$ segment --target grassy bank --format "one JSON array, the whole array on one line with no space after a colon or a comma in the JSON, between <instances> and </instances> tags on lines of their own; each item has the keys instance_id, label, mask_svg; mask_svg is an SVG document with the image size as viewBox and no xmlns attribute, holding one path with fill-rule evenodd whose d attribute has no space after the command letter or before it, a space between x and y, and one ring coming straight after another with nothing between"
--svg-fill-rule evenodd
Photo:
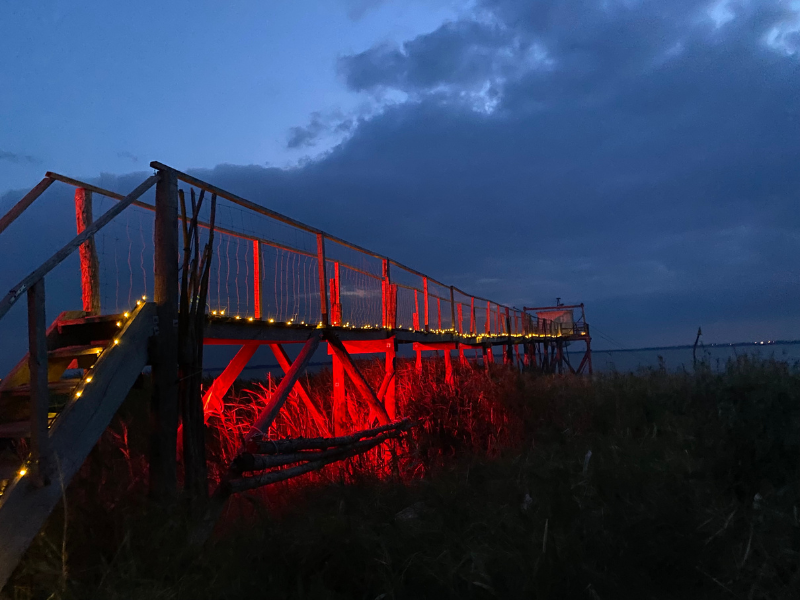
<instances>
[{"instance_id":1,"label":"grassy bank","mask_svg":"<svg viewBox=\"0 0 800 600\"><path fill-rule=\"evenodd\" d=\"M800 592L800 541L798 469L800 458L800 372L786 363L740 359L722 372L670 373L662 369L584 379L512 374L501 369L491 374L460 372L456 390L444 385L438 372L428 370L421 381L410 371L401 376L401 407L421 424L377 476L368 461L330 470L308 482L276 487L268 494L241 499L201 556L191 554L180 544L182 523L154 512L141 497L141 479L129 465L139 456L135 440L120 444L120 423L107 440L119 455L125 447L128 456L112 464L130 470L128 478L111 476L109 463L87 467L67 493L67 527L58 511L16 573L11 597L118 598L507 598L796 598ZM97 491L105 477L117 502L111 517L98 513L98 506L111 500Z\"/></svg>"}]
</instances>

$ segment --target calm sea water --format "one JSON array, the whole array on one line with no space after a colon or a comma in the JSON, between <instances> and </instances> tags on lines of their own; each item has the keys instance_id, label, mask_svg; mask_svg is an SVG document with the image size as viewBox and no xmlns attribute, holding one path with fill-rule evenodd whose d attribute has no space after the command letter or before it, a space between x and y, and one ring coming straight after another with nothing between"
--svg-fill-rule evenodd
<instances>
[{"instance_id":1,"label":"calm sea water","mask_svg":"<svg viewBox=\"0 0 800 600\"><path fill-rule=\"evenodd\" d=\"M594 350L592 354L593 367L595 371L634 371L641 367L658 367L659 357L663 358L665 366L668 370L691 369L693 365L692 348L688 346L629 350ZM728 360L743 355L765 358L771 358L792 363L800 362L800 341L786 343L721 345L697 347L697 360L704 359L715 370L723 369ZM574 364L578 364L583 355L578 353L570 353L570 361Z\"/></svg>"}]
</instances>

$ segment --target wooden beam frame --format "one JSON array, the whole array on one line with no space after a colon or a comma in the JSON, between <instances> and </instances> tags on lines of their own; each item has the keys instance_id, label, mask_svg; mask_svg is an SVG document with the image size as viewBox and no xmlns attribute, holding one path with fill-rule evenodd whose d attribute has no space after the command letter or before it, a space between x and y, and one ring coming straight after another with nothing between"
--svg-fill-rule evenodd
<instances>
[{"instance_id":1,"label":"wooden beam frame","mask_svg":"<svg viewBox=\"0 0 800 600\"><path fill-rule=\"evenodd\" d=\"M375 413L381 425L387 424L391 421L383 403L377 397L361 373L342 343L333 332L327 332L325 338L329 346L340 360L345 371L348 375L363 398Z\"/></svg>"},{"instance_id":2,"label":"wooden beam frame","mask_svg":"<svg viewBox=\"0 0 800 600\"><path fill-rule=\"evenodd\" d=\"M238 352L231 360L220 375L216 378L204 395L203 400L203 406L206 423L213 414L221 415L224 407L224 397L233 384L251 359L259 347L258 343L249 342L242 345Z\"/></svg>"},{"instance_id":3,"label":"wooden beam frame","mask_svg":"<svg viewBox=\"0 0 800 600\"><path fill-rule=\"evenodd\" d=\"M264 435L267 431L281 409L302 372L310 361L311 357L317 349L322 338L322 332L317 332L309 338L273 394L268 403L256 419L245 439L248 441L257 435Z\"/></svg>"},{"instance_id":4,"label":"wooden beam frame","mask_svg":"<svg viewBox=\"0 0 800 600\"><path fill-rule=\"evenodd\" d=\"M100 315L100 284L99 263L93 235L87 239L79 248L83 310L91 315ZM91 226L93 222L92 197L92 192L83 188L75 188L75 205L77 234L81 234L86 228Z\"/></svg>"},{"instance_id":5,"label":"wooden beam frame","mask_svg":"<svg viewBox=\"0 0 800 600\"><path fill-rule=\"evenodd\" d=\"M299 380L294 383L293 391L299 395L304 402L316 425L320 432L324 436L329 436L330 432L325 419L314 403L310 396ZM270 343L269 346L276 358L285 375L288 374L291 367L291 362L281 343Z\"/></svg>"}]
</instances>

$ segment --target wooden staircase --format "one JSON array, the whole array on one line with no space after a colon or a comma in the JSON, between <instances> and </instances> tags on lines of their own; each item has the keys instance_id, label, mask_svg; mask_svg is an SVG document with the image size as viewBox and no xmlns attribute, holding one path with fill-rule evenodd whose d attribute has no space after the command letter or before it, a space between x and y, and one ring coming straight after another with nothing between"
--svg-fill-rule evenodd
<instances>
[{"instance_id":1,"label":"wooden staircase","mask_svg":"<svg viewBox=\"0 0 800 600\"><path fill-rule=\"evenodd\" d=\"M39 455L39 460L23 455L31 437L31 375L28 355L0 383L0 541L0 588L4 584L68 485L111 420L148 361L148 343L156 328L155 303L143 303L131 314L90 317L81 312L63 312L47 330L47 384L49 399L46 456ZM81 376L64 376L77 370Z\"/></svg>"}]
</instances>

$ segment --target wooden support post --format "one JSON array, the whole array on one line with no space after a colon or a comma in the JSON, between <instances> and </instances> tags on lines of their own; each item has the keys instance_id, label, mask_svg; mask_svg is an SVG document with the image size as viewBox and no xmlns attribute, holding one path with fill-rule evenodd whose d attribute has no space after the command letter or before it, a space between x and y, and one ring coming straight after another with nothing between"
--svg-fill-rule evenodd
<instances>
[{"instance_id":1,"label":"wooden support post","mask_svg":"<svg viewBox=\"0 0 800 600\"><path fill-rule=\"evenodd\" d=\"M390 310L391 289L390 272L390 264L388 259L382 259L382 325L384 328L391 327Z\"/></svg>"},{"instance_id":2,"label":"wooden support post","mask_svg":"<svg viewBox=\"0 0 800 600\"><path fill-rule=\"evenodd\" d=\"M362 397L370 406L375 413L381 425L389 424L390 420L383 403L381 403L366 381L358 368L355 364L342 343L336 336L331 333L325 336L333 352L340 358L345 370Z\"/></svg>"},{"instance_id":3,"label":"wooden support post","mask_svg":"<svg viewBox=\"0 0 800 600\"><path fill-rule=\"evenodd\" d=\"M317 237L317 250L320 296L320 309L321 313L320 320L323 327L329 326L328 307L328 302L326 286L326 266L324 234L318 232Z\"/></svg>"},{"instance_id":4,"label":"wooden support post","mask_svg":"<svg viewBox=\"0 0 800 600\"><path fill-rule=\"evenodd\" d=\"M445 381L448 385L453 385L454 381L452 365L451 350L449 349L444 349L445 371L446 376Z\"/></svg>"},{"instance_id":5,"label":"wooden support post","mask_svg":"<svg viewBox=\"0 0 800 600\"><path fill-rule=\"evenodd\" d=\"M48 422L49 405L48 372L47 327L45 309L45 293L44 280L40 279L28 289L27 295L28 303L28 335L29 349L28 364L30 375L30 399L31 465L36 471L36 478L39 484L49 484L52 466Z\"/></svg>"},{"instance_id":6,"label":"wooden support post","mask_svg":"<svg viewBox=\"0 0 800 600\"><path fill-rule=\"evenodd\" d=\"M470 334L476 334L477 332L476 316L475 307L475 298L471 296L471 307Z\"/></svg>"},{"instance_id":7,"label":"wooden support post","mask_svg":"<svg viewBox=\"0 0 800 600\"><path fill-rule=\"evenodd\" d=\"M438 331L442 331L441 305L441 299L437 297L437 329Z\"/></svg>"},{"instance_id":8,"label":"wooden support post","mask_svg":"<svg viewBox=\"0 0 800 600\"><path fill-rule=\"evenodd\" d=\"M90 236L79 248L79 252L81 275L81 288L83 304L83 310L91 315L100 315L100 292L99 265L94 236ZM80 234L93 223L92 200L92 192L83 188L76 188L75 193L75 202L77 233Z\"/></svg>"},{"instance_id":9,"label":"wooden support post","mask_svg":"<svg viewBox=\"0 0 800 600\"><path fill-rule=\"evenodd\" d=\"M395 374L389 383L384 393L383 401L389 418L393 420L397 418L396 396L396 384L397 378ZM386 373L396 373L396 354L397 346L395 337L386 340L385 365Z\"/></svg>"},{"instance_id":10,"label":"wooden support post","mask_svg":"<svg viewBox=\"0 0 800 600\"><path fill-rule=\"evenodd\" d=\"M326 436L330 436L330 432L325 419L314 403L310 396L299 380L294 383L293 391L299 395L304 402L321 435ZM268 343L269 346L276 358L285 375L288 374L291 367L291 362L282 345L278 343Z\"/></svg>"},{"instance_id":11,"label":"wooden support post","mask_svg":"<svg viewBox=\"0 0 800 600\"><path fill-rule=\"evenodd\" d=\"M177 493L177 468L176 459L178 416L178 344L177 329L179 288L178 263L178 186L175 171L161 169L156 187L154 241L154 295L158 325L158 331L153 342L152 375L153 385L151 407L150 466L149 472L151 497L162 502L173 502Z\"/></svg>"},{"instance_id":12,"label":"wooden support post","mask_svg":"<svg viewBox=\"0 0 800 600\"><path fill-rule=\"evenodd\" d=\"M428 281L428 277L423 277L423 283L424 305L424 329L427 333L429 330L429 304Z\"/></svg>"},{"instance_id":13,"label":"wooden support post","mask_svg":"<svg viewBox=\"0 0 800 600\"><path fill-rule=\"evenodd\" d=\"M462 367L466 367L468 365L468 361L465 355L463 345L459 344L458 346L459 360Z\"/></svg>"},{"instance_id":14,"label":"wooden support post","mask_svg":"<svg viewBox=\"0 0 800 600\"><path fill-rule=\"evenodd\" d=\"M456 332L460 332L460 324L456 326L455 316L456 317L455 311L454 296L454 287L450 285L450 319L451 329ZM459 310L459 320L461 315Z\"/></svg>"},{"instance_id":15,"label":"wooden support post","mask_svg":"<svg viewBox=\"0 0 800 600\"><path fill-rule=\"evenodd\" d=\"M331 309L331 325L342 326L342 311L340 285L340 266L338 261L334 261L334 276L330 281Z\"/></svg>"},{"instance_id":16,"label":"wooden support post","mask_svg":"<svg viewBox=\"0 0 800 600\"><path fill-rule=\"evenodd\" d=\"M418 290L414 288L414 293L415 311L413 317L413 322L412 326L415 331L420 331L419 307Z\"/></svg>"},{"instance_id":17,"label":"wooden support post","mask_svg":"<svg viewBox=\"0 0 800 600\"><path fill-rule=\"evenodd\" d=\"M205 394L203 400L203 405L205 421L208 422L209 417L215 414L221 416L224 406L224 397L235 381L241 373L257 350L259 343L246 343L242 346L223 371L214 381Z\"/></svg>"},{"instance_id":18,"label":"wooden support post","mask_svg":"<svg viewBox=\"0 0 800 600\"><path fill-rule=\"evenodd\" d=\"M332 357L333 365L332 373L333 377L333 398L332 415L334 431L334 435L337 436L344 434L347 428L347 415L346 394L344 366L340 358L334 353Z\"/></svg>"},{"instance_id":19,"label":"wooden support post","mask_svg":"<svg viewBox=\"0 0 800 600\"><path fill-rule=\"evenodd\" d=\"M456 332L458 333L462 333L463 321L463 312L462 310L463 306L460 302L457 307L457 311Z\"/></svg>"},{"instance_id":20,"label":"wooden support post","mask_svg":"<svg viewBox=\"0 0 800 600\"><path fill-rule=\"evenodd\" d=\"M417 349L416 351L416 355L415 368L418 375L422 375L422 357L421 350Z\"/></svg>"},{"instance_id":21,"label":"wooden support post","mask_svg":"<svg viewBox=\"0 0 800 600\"><path fill-rule=\"evenodd\" d=\"M248 441L257 435L265 434L283 406L300 375L307 365L322 339L322 332L317 332L307 341L284 377L271 397L267 405L256 419L244 440Z\"/></svg>"},{"instance_id":22,"label":"wooden support post","mask_svg":"<svg viewBox=\"0 0 800 600\"><path fill-rule=\"evenodd\" d=\"M491 302L487 301L486 308L485 334L489 334L491 331Z\"/></svg>"},{"instance_id":23,"label":"wooden support post","mask_svg":"<svg viewBox=\"0 0 800 600\"><path fill-rule=\"evenodd\" d=\"M262 306L263 297L262 299L261 274L261 259L260 244L258 240L253 240L253 278L254 300L254 319L263 319Z\"/></svg>"},{"instance_id":24,"label":"wooden support post","mask_svg":"<svg viewBox=\"0 0 800 600\"><path fill-rule=\"evenodd\" d=\"M397 294L398 286L395 284L390 284L389 289L391 293L389 304L389 326L392 330L397 328Z\"/></svg>"},{"instance_id":25,"label":"wooden support post","mask_svg":"<svg viewBox=\"0 0 800 600\"><path fill-rule=\"evenodd\" d=\"M506 351L505 362L510 365L514 363L513 348L513 343L509 343L506 347ZM506 334L510 336L511 335L510 326L511 321L510 318L510 312L508 306L505 309L505 316Z\"/></svg>"}]
</instances>

